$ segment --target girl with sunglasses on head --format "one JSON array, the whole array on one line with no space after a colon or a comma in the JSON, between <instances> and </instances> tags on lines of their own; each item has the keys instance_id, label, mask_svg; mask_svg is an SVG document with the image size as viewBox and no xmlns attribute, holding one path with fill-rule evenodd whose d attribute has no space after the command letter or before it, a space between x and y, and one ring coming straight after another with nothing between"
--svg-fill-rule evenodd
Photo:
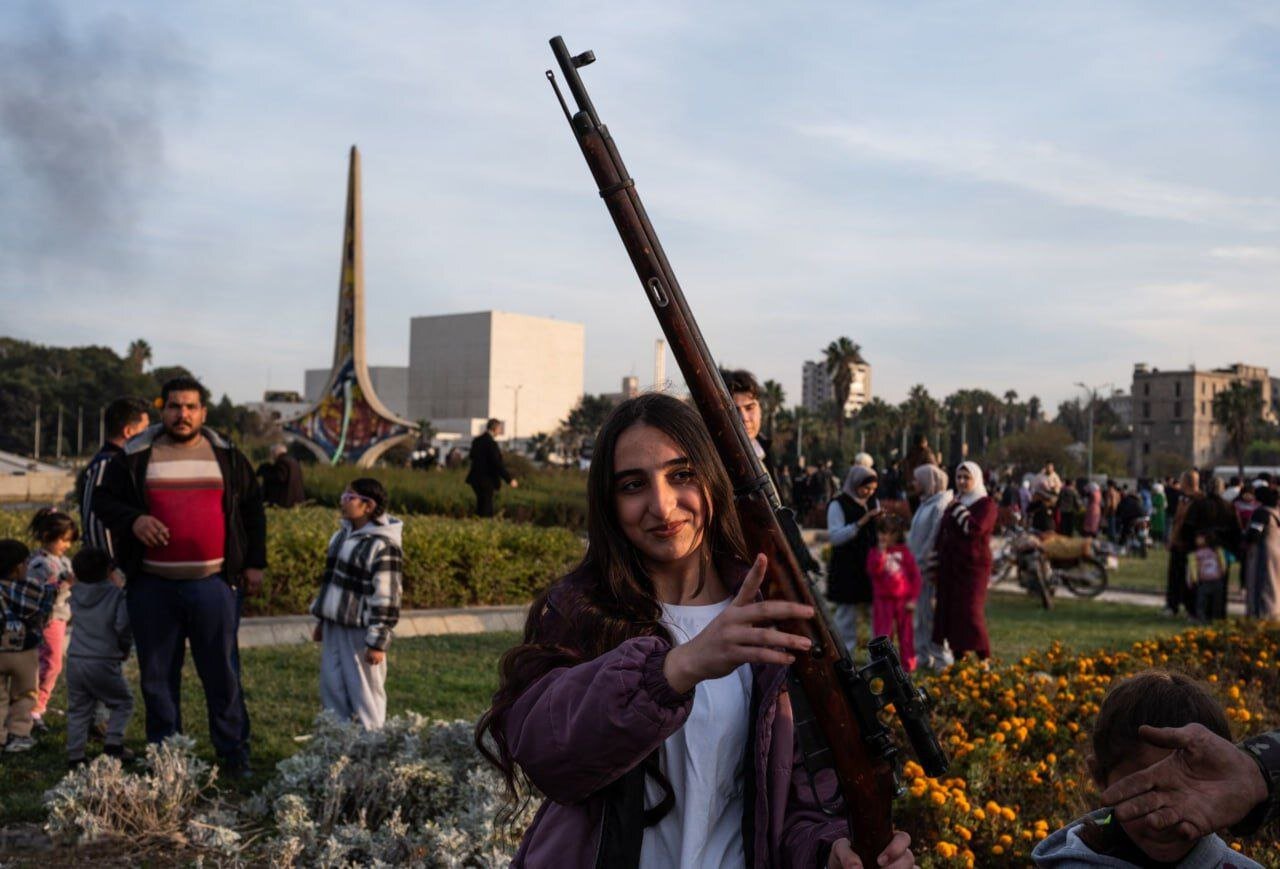
<instances>
[{"instance_id":1,"label":"girl with sunglasses on head","mask_svg":"<svg viewBox=\"0 0 1280 869\"><path fill-rule=\"evenodd\" d=\"M809 640L774 628L777 621L813 616L807 605L760 599L765 559L750 560L734 506L731 485L700 417L690 406L664 394L646 394L615 407L597 437L588 479L588 548L581 563L533 601L521 643L504 656L492 705L477 724L477 747L499 768L509 786L508 820L518 808L516 781L524 778L546 798L525 833L513 866L520 867L860 867L843 818L824 815L814 802L806 771L797 759L793 713L787 689L787 665L809 647ZM881 857L883 866L904 869L914 864L906 834L899 832ZM834 795L835 777L826 770L813 783L825 799Z\"/></svg>"},{"instance_id":2,"label":"girl with sunglasses on head","mask_svg":"<svg viewBox=\"0 0 1280 869\"><path fill-rule=\"evenodd\" d=\"M381 728L386 718L386 650L399 617L402 583L402 522L386 514L387 494L381 483L372 477L352 480L340 500L341 527L331 538L319 592L310 610L319 619L312 638L323 643L320 676L321 706L345 720L356 719L368 730Z\"/></svg>"}]
</instances>

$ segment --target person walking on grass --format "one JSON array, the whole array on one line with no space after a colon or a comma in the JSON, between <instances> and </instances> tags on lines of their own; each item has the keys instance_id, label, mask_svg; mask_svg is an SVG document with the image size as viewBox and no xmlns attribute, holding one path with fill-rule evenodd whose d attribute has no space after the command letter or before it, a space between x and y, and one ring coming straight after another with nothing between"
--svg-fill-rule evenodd
<instances>
[{"instance_id":1,"label":"person walking on grass","mask_svg":"<svg viewBox=\"0 0 1280 869\"><path fill-rule=\"evenodd\" d=\"M309 611L318 619L312 638L323 643L320 677L321 706L344 720L357 719L366 730L380 729L386 720L386 651L399 617L402 586L402 521L386 514L387 494L381 483L372 477L353 480L340 498L341 527L330 540L320 590Z\"/></svg>"},{"instance_id":2,"label":"person walking on grass","mask_svg":"<svg viewBox=\"0 0 1280 869\"><path fill-rule=\"evenodd\" d=\"M124 746L124 735L134 707L133 692L123 676L123 662L128 656L132 640L122 576L116 571L108 554L102 549L83 546L71 561L76 577L70 600L74 621L67 657L67 756L70 767L84 765L86 746L97 705L104 704L109 715L105 733L103 753L126 761L133 759L133 753Z\"/></svg>"},{"instance_id":3,"label":"person walking on grass","mask_svg":"<svg viewBox=\"0 0 1280 869\"><path fill-rule=\"evenodd\" d=\"M162 388L161 423L128 442L123 453L112 459L95 494L95 511L111 532L117 560L128 578L128 608L137 647L148 742L157 743L181 730L181 669L188 641L204 691L211 739L224 776L249 777L249 720L242 692L237 639L242 591L252 595L260 590L266 565L266 521L261 493L251 463L232 443L205 426L208 392L197 380L187 376L170 379Z\"/></svg>"},{"instance_id":4,"label":"person walking on grass","mask_svg":"<svg viewBox=\"0 0 1280 869\"><path fill-rule=\"evenodd\" d=\"M27 569L27 577L34 582L41 582L58 588L51 614L44 628L39 655L39 681L37 699L32 714L34 731L42 733L48 729L43 719L58 678L62 671L67 627L72 615L70 604L71 585L74 580L74 573L67 552L79 538L79 532L74 521L69 515L52 508L41 508L32 519L29 530L38 547L32 554Z\"/></svg>"},{"instance_id":5,"label":"person walking on grass","mask_svg":"<svg viewBox=\"0 0 1280 869\"><path fill-rule=\"evenodd\" d=\"M485 431L472 440L470 451L470 468L465 480L475 493L477 505L477 517L490 518L494 515L494 494L504 481L516 489L519 483L505 467L501 451L494 436L502 432L502 422L497 419L489 419Z\"/></svg>"},{"instance_id":6,"label":"person walking on grass","mask_svg":"<svg viewBox=\"0 0 1280 869\"><path fill-rule=\"evenodd\" d=\"M117 399L107 406L104 416L107 438L79 476L77 488L84 544L101 549L114 559L114 551L110 532L94 512L93 500L108 465L115 456L123 453L125 442L146 430L150 422L147 404L140 399L126 397Z\"/></svg>"},{"instance_id":7,"label":"person walking on grass","mask_svg":"<svg viewBox=\"0 0 1280 869\"><path fill-rule=\"evenodd\" d=\"M39 652L44 626L53 607L56 594L69 586L69 581L53 585L28 577L27 564L30 552L23 543L4 538L0 543L0 621L0 743L8 753L24 752L34 747L32 711L36 704L39 676Z\"/></svg>"}]
</instances>

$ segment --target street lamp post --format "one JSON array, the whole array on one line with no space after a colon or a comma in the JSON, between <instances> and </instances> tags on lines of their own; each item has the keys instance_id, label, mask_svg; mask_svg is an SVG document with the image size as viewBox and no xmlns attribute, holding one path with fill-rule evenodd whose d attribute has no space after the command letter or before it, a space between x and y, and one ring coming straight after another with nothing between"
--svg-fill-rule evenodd
<instances>
[{"instance_id":1,"label":"street lamp post","mask_svg":"<svg viewBox=\"0 0 1280 869\"><path fill-rule=\"evenodd\" d=\"M1087 476L1092 480L1094 465L1094 418L1098 389L1114 386L1110 383L1092 387L1077 381L1074 385L1078 386L1090 394L1089 410L1088 437Z\"/></svg>"}]
</instances>

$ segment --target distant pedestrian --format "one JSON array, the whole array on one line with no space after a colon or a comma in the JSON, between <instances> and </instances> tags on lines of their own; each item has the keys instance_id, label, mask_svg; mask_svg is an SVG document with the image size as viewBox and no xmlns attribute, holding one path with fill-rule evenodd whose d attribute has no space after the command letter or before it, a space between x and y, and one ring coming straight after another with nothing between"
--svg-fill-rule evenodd
<instances>
[{"instance_id":1,"label":"distant pedestrian","mask_svg":"<svg viewBox=\"0 0 1280 869\"><path fill-rule=\"evenodd\" d=\"M936 602L936 584L938 572L938 557L936 542L943 513L955 495L949 490L946 472L936 465L926 464L917 467L914 472L915 490L921 499L910 526L907 541L921 572L922 584L915 614L914 631L918 661L925 666L940 669L954 663L954 657L945 641L935 644L932 639Z\"/></svg>"},{"instance_id":2,"label":"distant pedestrian","mask_svg":"<svg viewBox=\"0 0 1280 869\"><path fill-rule=\"evenodd\" d=\"M399 618L402 587L402 521L386 514L387 494L381 483L372 477L353 480L341 496L341 526L329 542L320 590L309 611L318 619L312 638L323 643L320 676L321 705L344 720L357 719L367 731L382 728L386 715L386 651Z\"/></svg>"},{"instance_id":3,"label":"distant pedestrian","mask_svg":"<svg viewBox=\"0 0 1280 869\"><path fill-rule=\"evenodd\" d=\"M854 465L845 479L842 489L827 505L827 526L832 552L828 568L827 597L834 605L834 619L836 631L851 651L857 647L857 627L860 610L865 621L873 598L870 578L867 572L867 561L870 550L876 546L878 538L877 518L883 513L876 495L878 479L874 471L860 465Z\"/></svg>"},{"instance_id":4,"label":"distant pedestrian","mask_svg":"<svg viewBox=\"0 0 1280 869\"><path fill-rule=\"evenodd\" d=\"M989 658L991 651L985 618L985 602L992 561L990 538L998 516L998 506L988 495L979 466L973 462L963 462L957 470L956 497L944 512L937 540L939 563L937 586L937 606L932 640L939 644L946 640L957 660L972 650L981 659Z\"/></svg>"},{"instance_id":5,"label":"distant pedestrian","mask_svg":"<svg viewBox=\"0 0 1280 869\"><path fill-rule=\"evenodd\" d=\"M69 765L76 766L85 763L85 748L98 704L105 705L109 716L105 732L103 753L124 760L132 759L133 753L124 746L125 731L134 707L133 693L123 674L123 662L128 656L132 643L123 579L104 550L84 546L72 560L76 578L71 594L71 606L74 622L67 654L67 753Z\"/></svg>"},{"instance_id":6,"label":"distant pedestrian","mask_svg":"<svg viewBox=\"0 0 1280 869\"><path fill-rule=\"evenodd\" d=\"M35 514L29 526L30 534L38 546L32 553L26 570L29 581L44 583L58 588L51 614L44 628L39 654L40 670L37 700L32 713L34 730L42 733L48 728L43 719L63 666L65 642L67 627L72 615L70 605L71 584L75 580L72 566L67 554L71 547L79 538L79 532L74 519L67 514L53 508L42 508Z\"/></svg>"},{"instance_id":7,"label":"distant pedestrian","mask_svg":"<svg viewBox=\"0 0 1280 869\"><path fill-rule=\"evenodd\" d=\"M1194 542L1195 548L1188 560L1187 575L1188 594L1193 603L1189 610L1194 621L1206 623L1218 617L1219 609L1225 609L1225 594L1227 571L1226 554L1222 547L1218 546L1211 533L1201 532L1196 535Z\"/></svg>"},{"instance_id":8,"label":"distant pedestrian","mask_svg":"<svg viewBox=\"0 0 1280 869\"><path fill-rule=\"evenodd\" d=\"M104 411L105 440L79 477L77 488L84 545L104 550L112 558L115 554L111 533L94 512L94 495L112 458L122 453L128 440L146 430L150 422L148 407L141 399L125 397L112 401Z\"/></svg>"},{"instance_id":9,"label":"distant pedestrian","mask_svg":"<svg viewBox=\"0 0 1280 869\"><path fill-rule=\"evenodd\" d=\"M1167 515L1168 501L1165 491L1165 486L1159 482L1154 482L1151 487L1151 532L1153 540L1165 544L1167 537Z\"/></svg>"},{"instance_id":10,"label":"distant pedestrian","mask_svg":"<svg viewBox=\"0 0 1280 869\"><path fill-rule=\"evenodd\" d=\"M1096 482L1090 481L1083 483L1084 512L1082 523L1082 535L1089 538L1096 538L1101 530L1102 516L1102 495L1100 487Z\"/></svg>"},{"instance_id":11,"label":"distant pedestrian","mask_svg":"<svg viewBox=\"0 0 1280 869\"><path fill-rule=\"evenodd\" d=\"M1270 486L1256 488L1257 506L1251 515L1250 524L1244 535L1246 550L1243 570L1246 580L1246 613L1249 617L1280 621L1280 508L1280 491Z\"/></svg>"},{"instance_id":12,"label":"distant pedestrian","mask_svg":"<svg viewBox=\"0 0 1280 869\"><path fill-rule=\"evenodd\" d=\"M1168 562L1166 582L1166 606L1163 614L1174 616L1188 604L1186 580L1188 557L1193 547L1195 536L1200 530L1193 511L1188 523L1188 515L1193 505L1205 497L1199 487L1199 473L1192 468L1183 473L1179 481L1177 506L1170 533Z\"/></svg>"},{"instance_id":13,"label":"distant pedestrian","mask_svg":"<svg viewBox=\"0 0 1280 869\"><path fill-rule=\"evenodd\" d=\"M516 489L519 482L506 469L500 449L494 436L502 432L502 422L497 419L489 419L485 431L472 440L470 452L470 469L465 480L475 492L477 507L477 516L486 518L494 516L494 494L504 480Z\"/></svg>"},{"instance_id":14,"label":"distant pedestrian","mask_svg":"<svg viewBox=\"0 0 1280 869\"><path fill-rule=\"evenodd\" d=\"M275 444L271 449L271 461L262 463L257 469L257 476L261 478L264 503L283 508L289 508L302 503L305 499L303 472L300 462L288 453L288 448L283 444Z\"/></svg>"},{"instance_id":15,"label":"distant pedestrian","mask_svg":"<svg viewBox=\"0 0 1280 869\"><path fill-rule=\"evenodd\" d=\"M39 678L39 651L44 625L52 609L56 594L70 586L69 581L53 585L27 577L27 566L30 550L18 540L0 539L0 629L0 743L8 753L24 752L34 747L32 711L36 703Z\"/></svg>"},{"instance_id":16,"label":"distant pedestrian","mask_svg":"<svg viewBox=\"0 0 1280 869\"><path fill-rule=\"evenodd\" d=\"M720 374L734 402L756 455L777 488L779 484L778 472L771 451L771 439L761 433L763 418L760 397L762 390L754 375L746 370L731 370L721 369Z\"/></svg>"},{"instance_id":17,"label":"distant pedestrian","mask_svg":"<svg viewBox=\"0 0 1280 869\"><path fill-rule=\"evenodd\" d=\"M260 491L251 463L234 445L205 425L208 393L198 381L186 376L170 379L162 388L161 424L130 440L124 452L112 460L95 495L95 511L112 532L118 563L127 575L129 613L137 647L148 742L157 743L182 730L180 669L188 642L204 690L210 736L224 776L242 778L249 775L249 721L241 684L237 637L242 592L253 595L261 589L266 561L266 520Z\"/></svg>"},{"instance_id":18,"label":"distant pedestrian","mask_svg":"<svg viewBox=\"0 0 1280 869\"><path fill-rule=\"evenodd\" d=\"M1066 536L1072 536L1077 533L1079 518L1082 506L1081 496L1074 482L1068 480L1062 484L1061 492L1058 497L1058 515L1057 524L1058 532Z\"/></svg>"}]
</instances>

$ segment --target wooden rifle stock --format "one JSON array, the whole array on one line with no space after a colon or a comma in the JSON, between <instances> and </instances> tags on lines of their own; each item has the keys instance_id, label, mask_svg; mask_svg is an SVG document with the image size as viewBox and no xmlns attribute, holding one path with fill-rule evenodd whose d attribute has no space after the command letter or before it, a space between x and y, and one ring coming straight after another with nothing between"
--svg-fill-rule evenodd
<instances>
[{"instance_id":1,"label":"wooden rifle stock","mask_svg":"<svg viewBox=\"0 0 1280 869\"><path fill-rule=\"evenodd\" d=\"M856 671L843 645L832 632L821 603L816 599L792 549L800 542L790 511L783 510L771 480L757 457L731 399L607 128L600 122L576 69L595 60L590 51L572 58L560 36L550 42L579 111L571 112L549 69L547 73L584 156L694 400L734 486L736 505L750 551L764 553L769 561L763 591L766 597L814 606L815 618L783 623L780 628L812 640L812 653L798 655L791 669L793 691L798 683L797 728L810 723L802 720L801 709L809 709L825 744L821 756L835 771L853 846L866 866L872 867L893 836L892 801L898 790L895 765L898 752L877 714L887 702L916 706L909 733L915 740L921 728L933 739L927 720L927 697L870 685L906 679L889 644L885 643L895 666L872 678ZM786 530L778 519L791 523Z\"/></svg>"}]
</instances>

